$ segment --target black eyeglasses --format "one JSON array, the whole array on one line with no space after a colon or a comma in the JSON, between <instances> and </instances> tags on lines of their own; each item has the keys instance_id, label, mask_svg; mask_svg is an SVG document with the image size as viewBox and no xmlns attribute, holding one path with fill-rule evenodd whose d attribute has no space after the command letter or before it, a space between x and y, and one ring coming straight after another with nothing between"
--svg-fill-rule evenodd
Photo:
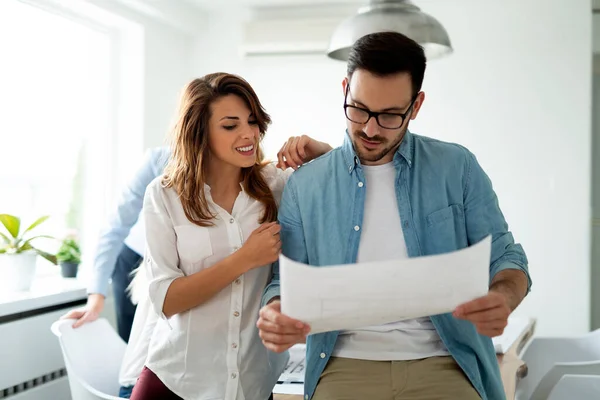
<instances>
[{"instance_id":1,"label":"black eyeglasses","mask_svg":"<svg viewBox=\"0 0 600 400\"><path fill-rule=\"evenodd\" d=\"M360 124L367 124L372 117L375 118L379 126L385 129L398 129L403 126L405 120L409 115L417 98L418 92L413 98L406 112L404 113L374 112L367 109L351 105L346 103L349 91L349 84L346 89L344 108L346 118L352 122Z\"/></svg>"}]
</instances>

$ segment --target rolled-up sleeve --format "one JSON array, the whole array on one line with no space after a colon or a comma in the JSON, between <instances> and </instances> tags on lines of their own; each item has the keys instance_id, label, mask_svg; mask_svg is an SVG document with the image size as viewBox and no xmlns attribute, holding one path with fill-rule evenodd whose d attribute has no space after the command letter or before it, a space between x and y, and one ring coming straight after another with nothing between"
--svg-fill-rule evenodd
<instances>
[{"instance_id":1,"label":"rolled-up sleeve","mask_svg":"<svg viewBox=\"0 0 600 400\"><path fill-rule=\"evenodd\" d=\"M500 271L508 269L516 269L524 272L528 282L527 292L529 292L532 283L528 268L528 260L522 246L515 242L513 235L509 230L508 225L500 208L497 196L493 189L491 181L478 162L475 156L467 150L467 170L464 197L466 225L469 244L473 244L492 234L492 245L490 269L490 282Z\"/></svg>"},{"instance_id":2,"label":"rolled-up sleeve","mask_svg":"<svg viewBox=\"0 0 600 400\"><path fill-rule=\"evenodd\" d=\"M165 199L165 194L159 183L155 181L149 188L144 199L143 215L146 233L146 243L145 268L149 282L149 297L154 309L157 314L166 319L163 310L165 298L170 285L175 279L185 276L179 266L179 257L177 249L176 234Z\"/></svg>"}]
</instances>

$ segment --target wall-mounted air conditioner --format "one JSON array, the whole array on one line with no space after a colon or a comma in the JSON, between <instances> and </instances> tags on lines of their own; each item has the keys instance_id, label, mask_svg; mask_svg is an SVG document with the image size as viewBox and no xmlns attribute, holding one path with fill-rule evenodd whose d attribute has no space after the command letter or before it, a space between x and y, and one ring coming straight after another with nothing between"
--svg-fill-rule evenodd
<instances>
[{"instance_id":1,"label":"wall-mounted air conditioner","mask_svg":"<svg viewBox=\"0 0 600 400\"><path fill-rule=\"evenodd\" d=\"M309 17L274 19L258 19L249 21L244 25L241 51L244 56L290 55L313 54L325 54L329 45L329 41L334 30L344 17Z\"/></svg>"}]
</instances>

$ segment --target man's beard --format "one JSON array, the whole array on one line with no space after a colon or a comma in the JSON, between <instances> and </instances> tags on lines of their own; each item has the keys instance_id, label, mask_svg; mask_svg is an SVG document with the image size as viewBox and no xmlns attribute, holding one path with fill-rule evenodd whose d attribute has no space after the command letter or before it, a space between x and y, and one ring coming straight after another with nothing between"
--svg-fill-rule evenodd
<instances>
[{"instance_id":1,"label":"man's beard","mask_svg":"<svg viewBox=\"0 0 600 400\"><path fill-rule=\"evenodd\" d=\"M354 131L352 140L355 151L361 162L375 162L379 161L391 152L396 150L404 137L408 127L408 123L398 134L391 143L383 137L377 135L373 137L369 137L361 130ZM376 142L380 143L381 148L374 150L370 150L364 147L362 143L361 138L371 142Z\"/></svg>"}]
</instances>

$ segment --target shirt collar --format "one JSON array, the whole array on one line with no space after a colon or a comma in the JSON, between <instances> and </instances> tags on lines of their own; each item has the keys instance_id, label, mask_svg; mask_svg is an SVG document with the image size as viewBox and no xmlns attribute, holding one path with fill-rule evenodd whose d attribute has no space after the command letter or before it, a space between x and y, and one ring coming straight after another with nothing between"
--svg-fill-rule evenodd
<instances>
[{"instance_id":1,"label":"shirt collar","mask_svg":"<svg viewBox=\"0 0 600 400\"><path fill-rule=\"evenodd\" d=\"M404 158L409 167L412 167L412 163L414 139L413 134L408 130L407 130L404 137L393 158L394 165L397 169ZM360 167L360 161L356 153L347 130L346 130L342 147L342 153L348 169L348 173L351 173L357 166Z\"/></svg>"}]
</instances>

